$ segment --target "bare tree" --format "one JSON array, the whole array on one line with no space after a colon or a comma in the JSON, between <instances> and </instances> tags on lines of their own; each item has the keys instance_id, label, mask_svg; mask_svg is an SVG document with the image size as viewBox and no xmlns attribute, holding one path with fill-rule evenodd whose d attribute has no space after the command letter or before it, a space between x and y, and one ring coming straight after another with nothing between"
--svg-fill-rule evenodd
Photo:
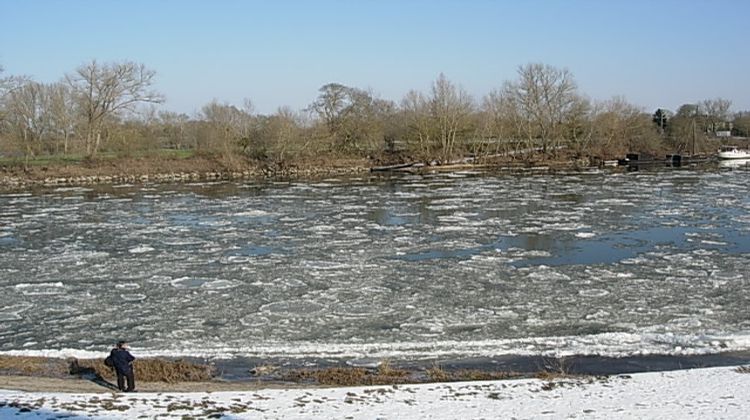
<instances>
[{"instance_id":1,"label":"bare tree","mask_svg":"<svg viewBox=\"0 0 750 420\"><path fill-rule=\"evenodd\" d=\"M49 87L49 117L51 128L62 142L62 152L67 155L69 151L69 141L74 132L78 116L78 112L72 90L68 84L64 83L55 83ZM56 145L56 153L59 153L59 141Z\"/></svg>"},{"instance_id":2,"label":"bare tree","mask_svg":"<svg viewBox=\"0 0 750 420\"><path fill-rule=\"evenodd\" d=\"M308 108L325 124L329 137L332 141L335 149L346 152L365 153L372 152L383 141L385 121L392 112L395 106L391 102L376 98L372 92L335 83L330 83L320 88L318 97Z\"/></svg>"},{"instance_id":3,"label":"bare tree","mask_svg":"<svg viewBox=\"0 0 750 420\"><path fill-rule=\"evenodd\" d=\"M31 79L25 76L6 76L4 77L0 77L0 126L6 122L8 112L6 104L9 97L9 94L25 85L26 83L31 82ZM4 68L0 65L0 76L4 72Z\"/></svg>"},{"instance_id":4,"label":"bare tree","mask_svg":"<svg viewBox=\"0 0 750 420\"><path fill-rule=\"evenodd\" d=\"M658 127L653 124L652 117L641 108L629 103L624 97L616 96L609 100L599 104L593 118L594 133L593 152L602 157L609 158L622 155L627 152L656 152L660 147Z\"/></svg>"},{"instance_id":5,"label":"bare tree","mask_svg":"<svg viewBox=\"0 0 750 420\"><path fill-rule=\"evenodd\" d=\"M542 152L546 154L550 148L556 149L562 139L562 126L579 99L577 92L577 86L571 73L566 69L561 69L538 63L532 63L518 68L519 79L514 82L509 82L504 85L503 92L517 109L520 119L524 126L529 146L533 145L536 139L540 141Z\"/></svg>"},{"instance_id":6,"label":"bare tree","mask_svg":"<svg viewBox=\"0 0 750 420\"><path fill-rule=\"evenodd\" d=\"M310 105L309 109L315 112L324 122L330 134L336 136L341 134L343 130L342 128L347 117L353 107L353 99L351 96L351 88L338 83L330 83L320 87L318 98Z\"/></svg>"},{"instance_id":7,"label":"bare tree","mask_svg":"<svg viewBox=\"0 0 750 420\"><path fill-rule=\"evenodd\" d=\"M20 87L12 90L7 94L6 107L8 112L7 123L24 150L25 165L28 166L29 159L42 149L42 139L49 126L49 96L45 86L36 82L27 82Z\"/></svg>"},{"instance_id":8,"label":"bare tree","mask_svg":"<svg viewBox=\"0 0 750 420\"><path fill-rule=\"evenodd\" d=\"M409 145L416 145L417 152L421 155L426 155L431 147L432 135L432 128L428 103L423 94L412 89L406 94L401 103L401 109L406 126L406 134Z\"/></svg>"},{"instance_id":9,"label":"bare tree","mask_svg":"<svg viewBox=\"0 0 750 420\"><path fill-rule=\"evenodd\" d=\"M733 125L734 129L738 135L746 137L750 137L750 111L746 111L742 112L738 112L734 115L733 120Z\"/></svg>"},{"instance_id":10,"label":"bare tree","mask_svg":"<svg viewBox=\"0 0 750 420\"><path fill-rule=\"evenodd\" d=\"M730 100L718 98L701 101L698 106L701 114L705 116L707 125L706 130L714 135L718 129L726 128L731 117L729 111L731 107L732 103Z\"/></svg>"},{"instance_id":11,"label":"bare tree","mask_svg":"<svg viewBox=\"0 0 750 420\"><path fill-rule=\"evenodd\" d=\"M272 116L261 117L261 128L256 140L246 152L253 158L259 161L263 166L264 170L274 173L284 172L295 158L301 157L307 152L309 141L303 141L302 128L303 124L301 116L287 107L281 107Z\"/></svg>"},{"instance_id":12,"label":"bare tree","mask_svg":"<svg viewBox=\"0 0 750 420\"><path fill-rule=\"evenodd\" d=\"M485 142L485 147L489 153L502 154L511 157L516 156L520 144L519 140L525 136L525 121L521 118L518 106L514 103L514 98L503 90L496 90L492 91L484 97L481 107L482 119L481 132Z\"/></svg>"},{"instance_id":13,"label":"bare tree","mask_svg":"<svg viewBox=\"0 0 750 420\"><path fill-rule=\"evenodd\" d=\"M672 147L678 152L688 151L693 152L700 148L705 139L704 132L704 128L706 125L705 118L701 113L699 104L692 103L681 105L671 119L668 125L667 130Z\"/></svg>"},{"instance_id":14,"label":"bare tree","mask_svg":"<svg viewBox=\"0 0 750 420\"><path fill-rule=\"evenodd\" d=\"M439 141L443 160L447 161L451 159L455 153L456 143L459 134L468 131L470 123L470 116L474 109L473 100L463 89L453 84L441 73L432 85L429 107L431 115L436 126L436 136Z\"/></svg>"},{"instance_id":15,"label":"bare tree","mask_svg":"<svg viewBox=\"0 0 750 420\"><path fill-rule=\"evenodd\" d=\"M188 115L167 111L160 111L158 114L158 119L161 130L161 135L165 140L165 146L177 149L182 149L187 147L188 138L187 129L190 119Z\"/></svg>"},{"instance_id":16,"label":"bare tree","mask_svg":"<svg viewBox=\"0 0 750 420\"><path fill-rule=\"evenodd\" d=\"M246 152L257 140L258 128L258 122L256 117L247 111L252 109L251 103L246 100L244 110L227 103L222 104L214 100L202 108L201 118L208 123L211 132L209 136L214 144L228 160L233 160L238 151Z\"/></svg>"},{"instance_id":17,"label":"bare tree","mask_svg":"<svg viewBox=\"0 0 750 420\"><path fill-rule=\"evenodd\" d=\"M124 112L132 112L138 103L159 103L163 102L163 96L150 89L153 83L155 72L138 63L128 62L99 64L95 60L79 67L74 74L66 78L76 94L80 109L84 116L85 126L85 148L88 155L95 156L100 147L103 129L108 119Z\"/></svg>"},{"instance_id":18,"label":"bare tree","mask_svg":"<svg viewBox=\"0 0 750 420\"><path fill-rule=\"evenodd\" d=\"M19 88L26 83L31 81L31 79L25 76L7 76L3 77L0 77L0 98L1 98L15 89ZM0 65L0 74L4 73L4 68Z\"/></svg>"},{"instance_id":19,"label":"bare tree","mask_svg":"<svg viewBox=\"0 0 750 420\"><path fill-rule=\"evenodd\" d=\"M468 93L448 80L442 72L433 83L428 95L412 90L407 93L402 100L400 110L407 141L413 152L424 158L432 158L437 157L446 162L451 160L458 152L458 147L461 141L467 140L466 135L474 129L473 121L474 101Z\"/></svg>"}]
</instances>

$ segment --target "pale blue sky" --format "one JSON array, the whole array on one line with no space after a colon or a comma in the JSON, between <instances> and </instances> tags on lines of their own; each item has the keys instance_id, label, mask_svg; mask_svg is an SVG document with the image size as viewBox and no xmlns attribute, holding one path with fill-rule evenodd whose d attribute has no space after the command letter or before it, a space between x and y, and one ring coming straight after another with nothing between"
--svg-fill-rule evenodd
<instances>
[{"instance_id":1,"label":"pale blue sky","mask_svg":"<svg viewBox=\"0 0 750 420\"><path fill-rule=\"evenodd\" d=\"M92 1L75 0L0 0L0 62L8 74L27 74L42 82L52 82L89 60L135 60L157 71L156 88L166 95L165 109L192 113L213 98L240 105L243 98L251 98L259 112L270 113L283 104L300 110L314 100L321 85L332 82L371 89L382 98L399 101L410 88L425 91L440 72L478 98L515 76L517 67L528 62L541 62L572 70L582 92L595 100L620 95L650 111L660 106L674 110L681 104L719 96L734 101L733 110L750 109L750 0L567 0L527 1L433 0L307 1L155 0Z\"/></svg>"}]
</instances>

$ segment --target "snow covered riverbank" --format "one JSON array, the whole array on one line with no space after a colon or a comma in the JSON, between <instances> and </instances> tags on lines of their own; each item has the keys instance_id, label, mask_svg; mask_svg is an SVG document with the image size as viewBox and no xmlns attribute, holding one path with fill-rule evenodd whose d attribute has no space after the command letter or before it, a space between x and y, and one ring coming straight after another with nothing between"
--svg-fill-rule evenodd
<instances>
[{"instance_id":1,"label":"snow covered riverbank","mask_svg":"<svg viewBox=\"0 0 750 420\"><path fill-rule=\"evenodd\" d=\"M403 418L574 418L744 418L750 410L750 373L729 367L643 373L602 378L563 378L550 381L534 379L366 387L263 389L229 392L195 392L189 393L157 392L126 394L113 394L108 392L82 394L55 392L38 393L7 390L0 390L0 418L129 418L162 416L180 418L186 416L201 417L291 419L332 418L382 419Z\"/></svg>"}]
</instances>

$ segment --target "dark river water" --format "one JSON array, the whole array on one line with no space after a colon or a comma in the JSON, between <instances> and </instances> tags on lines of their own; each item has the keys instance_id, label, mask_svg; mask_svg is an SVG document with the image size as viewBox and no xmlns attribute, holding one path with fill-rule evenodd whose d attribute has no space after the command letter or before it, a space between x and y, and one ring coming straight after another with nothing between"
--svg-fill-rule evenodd
<instances>
[{"instance_id":1,"label":"dark river water","mask_svg":"<svg viewBox=\"0 0 750 420\"><path fill-rule=\"evenodd\" d=\"M100 355L118 338L130 340L139 355L320 358L339 360L391 358L406 359L489 357L504 355L691 355L750 349L750 171L717 169L670 169L638 172L594 171L547 174L453 174L258 183L212 183L64 188L18 194L0 193L0 354Z\"/></svg>"}]
</instances>

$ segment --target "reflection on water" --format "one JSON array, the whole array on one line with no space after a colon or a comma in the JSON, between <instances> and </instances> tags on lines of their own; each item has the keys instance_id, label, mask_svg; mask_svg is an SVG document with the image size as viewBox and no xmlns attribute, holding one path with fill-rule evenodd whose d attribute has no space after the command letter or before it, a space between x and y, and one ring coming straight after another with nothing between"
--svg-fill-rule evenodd
<instances>
[{"instance_id":1,"label":"reflection on water","mask_svg":"<svg viewBox=\"0 0 750 420\"><path fill-rule=\"evenodd\" d=\"M462 174L251 184L215 183L58 189L34 194L0 195L0 291L11 304L0 307L0 351L62 349L104 350L115 337L127 336L142 353L345 358L362 357L462 357L511 353L540 354L549 352L610 354L707 352L723 349L750 349L750 295L746 293L750 250L750 185L745 171L667 170L629 173L589 172L519 176Z\"/></svg>"},{"instance_id":2,"label":"reflection on water","mask_svg":"<svg viewBox=\"0 0 750 420\"><path fill-rule=\"evenodd\" d=\"M718 165L722 168L742 168L750 166L750 159L729 159L727 160L721 160Z\"/></svg>"}]
</instances>

